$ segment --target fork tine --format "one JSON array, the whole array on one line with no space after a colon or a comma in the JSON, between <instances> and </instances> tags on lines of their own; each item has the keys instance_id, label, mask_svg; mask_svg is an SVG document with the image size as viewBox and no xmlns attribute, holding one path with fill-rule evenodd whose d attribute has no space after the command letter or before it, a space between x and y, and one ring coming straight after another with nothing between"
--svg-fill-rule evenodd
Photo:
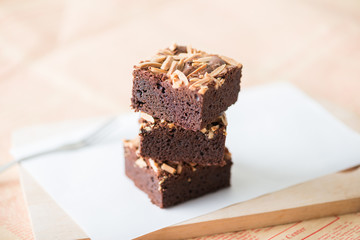
<instances>
[{"instance_id":1,"label":"fork tine","mask_svg":"<svg viewBox=\"0 0 360 240\"><path fill-rule=\"evenodd\" d=\"M107 137L114 131L114 127L113 126L115 125L109 125L109 127L108 127L95 136L89 139L86 139L85 142L86 144L90 145L100 142Z\"/></svg>"},{"instance_id":2,"label":"fork tine","mask_svg":"<svg viewBox=\"0 0 360 240\"><path fill-rule=\"evenodd\" d=\"M76 150L95 143L103 139L108 136L110 132L114 129L115 123L117 119L116 117L113 117L102 125L102 126L82 140L76 142L70 143L60 146L54 148L49 150L40 152L20 159L14 160L7 164L0 166L0 173L4 171L19 162L25 161L25 160L44 155L57 152L72 150Z\"/></svg>"},{"instance_id":3,"label":"fork tine","mask_svg":"<svg viewBox=\"0 0 360 240\"><path fill-rule=\"evenodd\" d=\"M113 126L117 119L118 118L114 117L113 118L109 120L103 125L93 133L86 137L83 141L84 142L87 144L91 144L95 142L97 138L98 140L100 136L102 138L110 133L108 132L113 129Z\"/></svg>"}]
</instances>

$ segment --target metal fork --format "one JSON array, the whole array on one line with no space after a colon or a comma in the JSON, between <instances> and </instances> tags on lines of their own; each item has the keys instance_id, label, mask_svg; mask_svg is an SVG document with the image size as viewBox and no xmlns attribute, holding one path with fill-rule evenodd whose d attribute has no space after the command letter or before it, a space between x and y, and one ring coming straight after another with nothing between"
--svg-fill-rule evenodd
<instances>
[{"instance_id":1,"label":"metal fork","mask_svg":"<svg viewBox=\"0 0 360 240\"><path fill-rule=\"evenodd\" d=\"M52 149L33 154L29 156L20 159L14 160L1 166L0 167L0 173L1 173L20 162L33 158L57 152L68 151L80 149L100 142L106 138L114 129L116 121L116 117L114 117L109 120L105 122L105 123L92 133L83 139L82 140L66 144L56 147Z\"/></svg>"}]
</instances>

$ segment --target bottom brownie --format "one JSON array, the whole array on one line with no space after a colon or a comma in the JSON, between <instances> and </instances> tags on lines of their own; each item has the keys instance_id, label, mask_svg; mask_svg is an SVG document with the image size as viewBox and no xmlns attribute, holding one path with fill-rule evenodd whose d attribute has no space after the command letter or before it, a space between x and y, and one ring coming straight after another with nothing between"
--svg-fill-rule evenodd
<instances>
[{"instance_id":1,"label":"bottom brownie","mask_svg":"<svg viewBox=\"0 0 360 240\"><path fill-rule=\"evenodd\" d=\"M164 162L160 163L153 159L149 158L143 158L138 155L139 142L135 140L124 141L125 165L125 172L128 177L133 180L136 186L147 194L153 203L162 208L166 208L191 199L198 197L225 187L230 186L230 171L232 163L231 159L231 155L225 147L224 159L226 164L222 166L217 165L203 166L185 163L175 164L177 163Z\"/></svg>"}]
</instances>

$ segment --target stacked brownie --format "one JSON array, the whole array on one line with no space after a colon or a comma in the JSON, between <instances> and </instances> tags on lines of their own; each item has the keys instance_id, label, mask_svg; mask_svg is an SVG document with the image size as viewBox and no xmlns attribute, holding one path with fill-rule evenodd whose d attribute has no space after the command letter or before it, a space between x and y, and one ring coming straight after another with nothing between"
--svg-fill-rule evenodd
<instances>
[{"instance_id":1,"label":"stacked brownie","mask_svg":"<svg viewBox=\"0 0 360 240\"><path fill-rule=\"evenodd\" d=\"M168 48L161 50L149 60L143 61L133 68L133 86L131 104L133 109L140 112L140 134L136 139L124 141L126 175L133 180L136 186L147 193L152 202L162 208L168 207L222 188L230 186L231 155L225 146L227 121L224 113L228 107L236 102L240 88L240 82L242 65L227 57L206 53L190 47L179 46L174 44Z\"/></svg>"}]
</instances>

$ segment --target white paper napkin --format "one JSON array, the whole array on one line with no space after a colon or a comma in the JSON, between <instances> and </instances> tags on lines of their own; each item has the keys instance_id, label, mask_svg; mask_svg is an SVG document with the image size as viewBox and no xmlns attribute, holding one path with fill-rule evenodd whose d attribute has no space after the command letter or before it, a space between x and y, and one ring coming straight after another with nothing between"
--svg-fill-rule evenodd
<instances>
[{"instance_id":1,"label":"white paper napkin","mask_svg":"<svg viewBox=\"0 0 360 240\"><path fill-rule=\"evenodd\" d=\"M57 202L94 240L115 239L129 239L184 220L242 201L246 200L308 180L353 166L360 163L360 135L351 130L333 117L318 104L293 86L285 83L281 83L248 89L243 89L236 104L227 111L229 125L228 130L227 145L232 153L234 163L232 171L232 188L225 189L168 209L161 209L151 204L146 195L135 187L133 183L125 177L123 153L121 138L134 138L138 131L137 114L119 116L118 127L109 141L96 146L72 152L60 153L36 158L22 164ZM85 136L101 125L104 119L92 119L81 121L62 123L21 130L14 134L14 156L19 157Z\"/></svg>"}]
</instances>

